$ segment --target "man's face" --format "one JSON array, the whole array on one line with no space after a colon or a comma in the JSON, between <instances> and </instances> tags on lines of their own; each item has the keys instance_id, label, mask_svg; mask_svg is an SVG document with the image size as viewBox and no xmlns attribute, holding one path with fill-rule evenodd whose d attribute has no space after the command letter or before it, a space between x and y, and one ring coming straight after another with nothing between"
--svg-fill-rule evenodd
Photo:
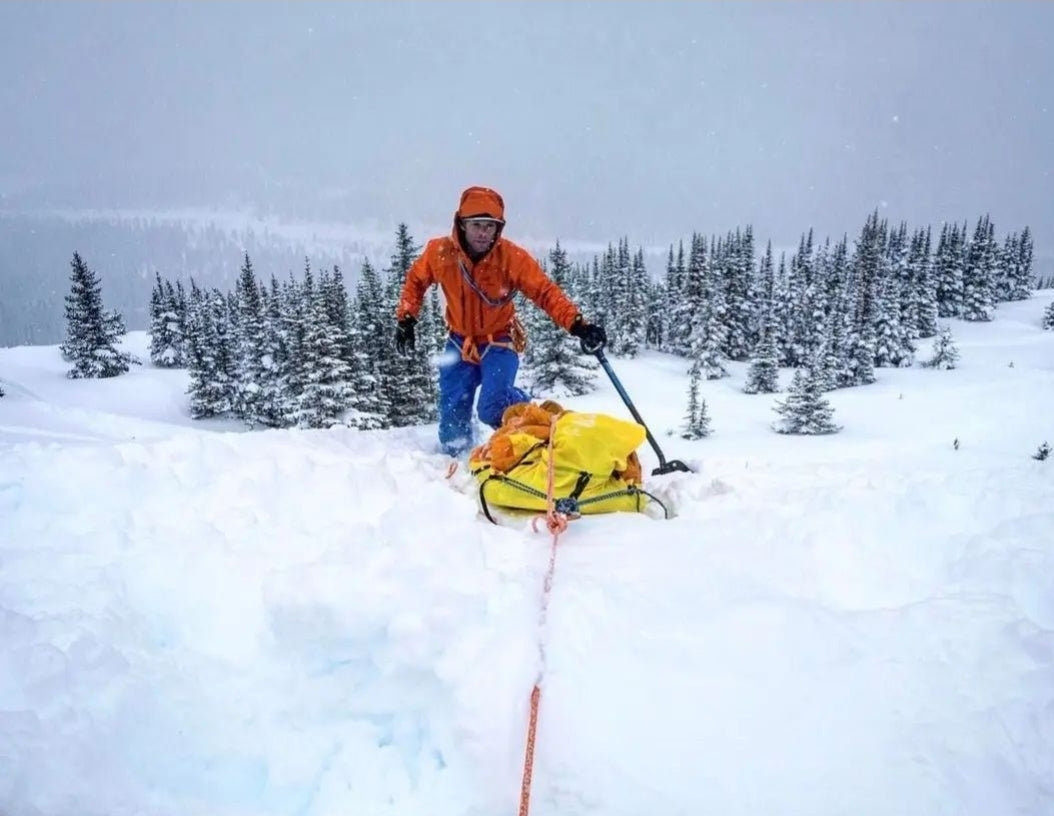
<instances>
[{"instance_id":1,"label":"man's face","mask_svg":"<svg viewBox=\"0 0 1054 816\"><path fill-rule=\"evenodd\" d=\"M466 241L470 248L476 253L482 253L486 251L493 245L497 232L498 225L495 221L469 219L464 222Z\"/></svg>"}]
</instances>

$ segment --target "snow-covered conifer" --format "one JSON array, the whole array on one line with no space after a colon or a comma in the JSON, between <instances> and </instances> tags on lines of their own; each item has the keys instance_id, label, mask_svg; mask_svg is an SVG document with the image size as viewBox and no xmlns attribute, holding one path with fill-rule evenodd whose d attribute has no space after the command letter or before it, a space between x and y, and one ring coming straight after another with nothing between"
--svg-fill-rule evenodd
<instances>
[{"instance_id":1,"label":"snow-covered conifer","mask_svg":"<svg viewBox=\"0 0 1054 816\"><path fill-rule=\"evenodd\" d=\"M1043 312L1042 327L1047 330L1054 329L1054 302L1053 300Z\"/></svg>"},{"instance_id":2,"label":"snow-covered conifer","mask_svg":"<svg viewBox=\"0 0 1054 816\"><path fill-rule=\"evenodd\" d=\"M117 344L125 332L123 321L116 311L104 312L101 291L101 282L92 270L88 268L79 254L75 252L71 264L71 291L65 298L66 338L59 348L64 359L74 365L67 373L68 378L106 378L126 373L134 357L117 349Z\"/></svg>"},{"instance_id":3,"label":"snow-covered conifer","mask_svg":"<svg viewBox=\"0 0 1054 816\"><path fill-rule=\"evenodd\" d=\"M232 354L235 369L234 406L235 413L252 427L261 422L265 422L267 410L264 404L264 394L267 379L263 363L264 337L264 321L263 306L259 287L248 252L246 251L236 286L234 310L237 318L234 330Z\"/></svg>"},{"instance_id":4,"label":"snow-covered conifer","mask_svg":"<svg viewBox=\"0 0 1054 816\"><path fill-rule=\"evenodd\" d=\"M837 432L842 428L833 422L833 408L823 394L822 379L816 364L813 363L796 371L786 399L778 403L775 409L782 418L772 425L777 432L785 434L828 434Z\"/></svg>"},{"instance_id":5,"label":"snow-covered conifer","mask_svg":"<svg viewBox=\"0 0 1054 816\"><path fill-rule=\"evenodd\" d=\"M353 411L349 415L349 424L362 429L390 428L390 398L384 377L392 352L393 316L383 311L386 302L380 277L372 264L365 258L361 269L352 308L352 343L354 350L351 386L351 400Z\"/></svg>"},{"instance_id":6,"label":"snow-covered conifer","mask_svg":"<svg viewBox=\"0 0 1054 816\"><path fill-rule=\"evenodd\" d=\"M1009 300L1027 300L1033 294L1033 240L1030 229L1027 225L1021 233L1011 245L1014 251L1004 260L1008 270Z\"/></svg>"},{"instance_id":7,"label":"snow-covered conifer","mask_svg":"<svg viewBox=\"0 0 1054 816\"><path fill-rule=\"evenodd\" d=\"M331 320L327 298L327 275L323 273L317 286L304 295L310 298L303 305L305 317L305 333L301 350L302 358L303 386L298 405L297 425L302 428L326 428L341 423L344 412L350 407L349 367L342 355L342 334Z\"/></svg>"},{"instance_id":8,"label":"snow-covered conifer","mask_svg":"<svg viewBox=\"0 0 1054 816\"><path fill-rule=\"evenodd\" d=\"M233 411L235 394L234 368L230 318L226 297L216 289L204 294L194 286L189 308L192 329L190 337L190 358L188 362L190 406L191 417L197 418L229 415Z\"/></svg>"},{"instance_id":9,"label":"snow-covered conifer","mask_svg":"<svg viewBox=\"0 0 1054 816\"><path fill-rule=\"evenodd\" d=\"M925 367L941 369L954 369L960 356L949 327L945 326L941 328L933 344L933 357L924 363Z\"/></svg>"},{"instance_id":10,"label":"snow-covered conifer","mask_svg":"<svg viewBox=\"0 0 1054 816\"><path fill-rule=\"evenodd\" d=\"M962 316L965 320L986 322L991 320L995 304L994 291L996 286L995 255L996 251L993 234L993 227L987 215L977 222L973 237L968 246L963 274L963 299Z\"/></svg>"},{"instance_id":11,"label":"snow-covered conifer","mask_svg":"<svg viewBox=\"0 0 1054 816\"><path fill-rule=\"evenodd\" d=\"M703 369L703 365L697 358L693 363L690 370L688 400L685 422L681 432L681 438L692 440L704 438L710 434L710 420L705 399L701 398L699 392Z\"/></svg>"}]
</instances>

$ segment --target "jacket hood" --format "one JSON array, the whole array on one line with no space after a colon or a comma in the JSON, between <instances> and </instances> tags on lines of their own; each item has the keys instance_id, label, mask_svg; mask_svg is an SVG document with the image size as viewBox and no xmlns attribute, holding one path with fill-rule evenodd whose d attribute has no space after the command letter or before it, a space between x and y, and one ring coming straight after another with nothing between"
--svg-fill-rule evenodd
<instances>
[{"instance_id":1,"label":"jacket hood","mask_svg":"<svg viewBox=\"0 0 1054 816\"><path fill-rule=\"evenodd\" d=\"M455 216L456 220L474 217L489 217L504 225L504 203L500 193L490 188L478 186L472 186L463 191Z\"/></svg>"}]
</instances>

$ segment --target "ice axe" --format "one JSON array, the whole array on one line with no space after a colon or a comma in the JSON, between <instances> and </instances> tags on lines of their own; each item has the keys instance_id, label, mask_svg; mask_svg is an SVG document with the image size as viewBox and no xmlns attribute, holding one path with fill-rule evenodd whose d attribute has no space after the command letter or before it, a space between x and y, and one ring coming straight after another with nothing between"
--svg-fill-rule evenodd
<instances>
[{"instance_id":1,"label":"ice axe","mask_svg":"<svg viewBox=\"0 0 1054 816\"><path fill-rule=\"evenodd\" d=\"M652 471L652 475L662 475L674 472L694 472L683 461L674 459L667 461L657 442L641 416L631 401L629 396L613 370L603 351L604 343L587 345L586 340L581 339L581 349L583 353L595 356L603 368L625 404L634 418L645 430L647 439L659 459L659 466Z\"/></svg>"}]
</instances>

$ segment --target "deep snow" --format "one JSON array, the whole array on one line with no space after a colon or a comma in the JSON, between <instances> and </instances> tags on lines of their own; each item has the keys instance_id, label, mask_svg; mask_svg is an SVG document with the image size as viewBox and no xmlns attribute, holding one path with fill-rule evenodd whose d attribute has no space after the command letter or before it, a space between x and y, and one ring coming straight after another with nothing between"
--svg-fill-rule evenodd
<instances>
[{"instance_id":1,"label":"deep snow","mask_svg":"<svg viewBox=\"0 0 1054 816\"><path fill-rule=\"evenodd\" d=\"M876 385L829 394L843 432L818 439L774 434L774 396L741 394L746 366L733 363L731 378L703 385L715 435L697 443L666 435L680 423L687 389L686 361L655 353L612 363L668 457L686 459L700 472L649 478L647 484L676 507L671 522L620 514L574 521L560 538L545 628L538 628L551 537L524 522L496 528L479 519L471 476L443 477L447 461L432 452L434 429L246 432L233 421L194 422L187 417L186 374L143 367L113 381L66 381L56 346L0 350L0 644L0 814L15 816L427 814L489 816L518 809L530 687L543 672L531 814L902 816L1054 813L1054 462L1030 458L1044 439L1054 444L1054 333L1038 328L1050 291L1023 303L1001 305L991 325L950 322L963 357L955 371L880 369ZM612 386L603 381L587 398L558 397L571 409L628 415ZM145 357L146 336L133 333L127 345ZM656 459L645 444L640 451L648 473Z\"/></svg>"}]
</instances>

